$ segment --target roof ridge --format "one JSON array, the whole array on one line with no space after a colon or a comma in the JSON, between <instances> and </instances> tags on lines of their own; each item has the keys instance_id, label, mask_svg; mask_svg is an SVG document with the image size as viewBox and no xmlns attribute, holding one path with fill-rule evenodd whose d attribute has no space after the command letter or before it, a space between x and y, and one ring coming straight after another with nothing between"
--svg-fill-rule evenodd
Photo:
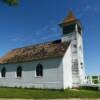
<instances>
[{"instance_id":1,"label":"roof ridge","mask_svg":"<svg viewBox=\"0 0 100 100\"><path fill-rule=\"evenodd\" d=\"M29 45L28 45L21 47L13 49L10 51L15 51L17 49L23 49L21 48L25 49L23 48L29 48L35 46L43 45L48 44L55 44L53 42L61 39L56 39L58 40L51 41L40 43Z\"/></svg>"}]
</instances>

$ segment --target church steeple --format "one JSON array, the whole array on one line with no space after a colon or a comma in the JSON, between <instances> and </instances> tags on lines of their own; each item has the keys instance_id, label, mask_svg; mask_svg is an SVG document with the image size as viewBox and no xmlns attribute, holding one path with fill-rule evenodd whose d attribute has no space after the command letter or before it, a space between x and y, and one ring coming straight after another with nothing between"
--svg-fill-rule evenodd
<instances>
[{"instance_id":1,"label":"church steeple","mask_svg":"<svg viewBox=\"0 0 100 100\"><path fill-rule=\"evenodd\" d=\"M61 40L62 42L66 42L71 41L70 43L71 49L72 65L72 72L73 82L73 86L76 87L78 83L79 85L81 80L81 83L83 83L85 75L84 72L85 74L84 69L84 64L83 49L82 34L82 26L80 22L75 16L72 11L69 11L68 14L68 16L64 19L60 25L62 30L62 35Z\"/></svg>"}]
</instances>

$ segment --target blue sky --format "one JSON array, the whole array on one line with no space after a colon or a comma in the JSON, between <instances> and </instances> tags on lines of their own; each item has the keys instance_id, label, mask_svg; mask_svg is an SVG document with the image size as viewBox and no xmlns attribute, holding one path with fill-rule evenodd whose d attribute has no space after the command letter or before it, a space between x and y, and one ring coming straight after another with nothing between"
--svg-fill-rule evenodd
<instances>
[{"instance_id":1,"label":"blue sky","mask_svg":"<svg viewBox=\"0 0 100 100\"><path fill-rule=\"evenodd\" d=\"M60 29L58 25L67 15L68 11L71 9L74 13L79 20L80 18L81 23L83 24L83 28L84 34L83 32L84 49L84 53L86 72L88 74L92 74L96 75L100 74L100 28L100 0L18 0L20 1L20 5L16 7L10 7L5 4L1 4L0 2L0 56L2 56L7 52L14 48L16 48L38 43L50 41L57 39L59 39L61 36Z\"/></svg>"}]
</instances>

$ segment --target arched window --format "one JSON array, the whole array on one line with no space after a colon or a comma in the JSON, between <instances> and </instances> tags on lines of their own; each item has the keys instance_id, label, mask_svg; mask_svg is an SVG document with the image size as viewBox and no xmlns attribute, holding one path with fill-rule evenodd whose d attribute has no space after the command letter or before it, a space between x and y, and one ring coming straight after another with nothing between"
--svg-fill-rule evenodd
<instances>
[{"instance_id":1,"label":"arched window","mask_svg":"<svg viewBox=\"0 0 100 100\"><path fill-rule=\"evenodd\" d=\"M6 67L2 68L1 73L1 77L5 77L6 75L6 68L4 68Z\"/></svg>"},{"instance_id":2,"label":"arched window","mask_svg":"<svg viewBox=\"0 0 100 100\"><path fill-rule=\"evenodd\" d=\"M38 64L36 68L36 76L43 76L43 66L40 64Z\"/></svg>"},{"instance_id":3,"label":"arched window","mask_svg":"<svg viewBox=\"0 0 100 100\"><path fill-rule=\"evenodd\" d=\"M17 69L17 77L22 77L22 67L20 65Z\"/></svg>"}]
</instances>

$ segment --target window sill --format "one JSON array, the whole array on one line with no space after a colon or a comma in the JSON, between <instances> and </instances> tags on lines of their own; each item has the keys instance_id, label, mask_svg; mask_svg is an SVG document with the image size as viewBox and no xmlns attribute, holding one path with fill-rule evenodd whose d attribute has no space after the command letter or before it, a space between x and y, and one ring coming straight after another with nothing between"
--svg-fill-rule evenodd
<instances>
[{"instance_id":1,"label":"window sill","mask_svg":"<svg viewBox=\"0 0 100 100\"><path fill-rule=\"evenodd\" d=\"M7 77L0 77L1 79L5 79Z\"/></svg>"},{"instance_id":2,"label":"window sill","mask_svg":"<svg viewBox=\"0 0 100 100\"><path fill-rule=\"evenodd\" d=\"M22 77L18 77L15 79L22 79Z\"/></svg>"},{"instance_id":3,"label":"window sill","mask_svg":"<svg viewBox=\"0 0 100 100\"><path fill-rule=\"evenodd\" d=\"M43 76L35 76L35 78L43 78Z\"/></svg>"}]
</instances>

